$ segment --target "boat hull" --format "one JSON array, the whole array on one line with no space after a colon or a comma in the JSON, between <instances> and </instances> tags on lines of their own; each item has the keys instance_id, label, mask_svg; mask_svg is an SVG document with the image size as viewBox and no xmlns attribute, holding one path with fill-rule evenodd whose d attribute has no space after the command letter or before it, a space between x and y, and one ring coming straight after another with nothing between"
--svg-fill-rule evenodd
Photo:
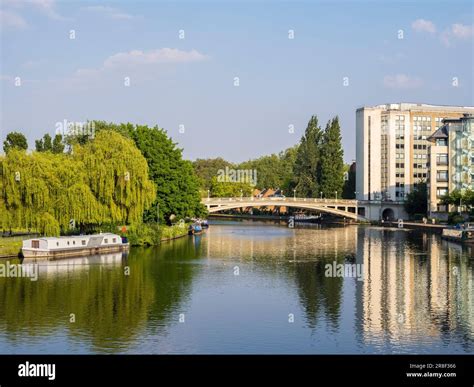
<instances>
[{"instance_id":1,"label":"boat hull","mask_svg":"<svg viewBox=\"0 0 474 387\"><path fill-rule=\"evenodd\" d=\"M129 250L129 243L125 244L110 246L103 246L87 248L81 248L59 249L51 250L31 249L23 248L22 251L23 257L26 259L31 259L42 258L51 259L69 257L88 256L97 254L118 252L125 251Z\"/></svg>"}]
</instances>

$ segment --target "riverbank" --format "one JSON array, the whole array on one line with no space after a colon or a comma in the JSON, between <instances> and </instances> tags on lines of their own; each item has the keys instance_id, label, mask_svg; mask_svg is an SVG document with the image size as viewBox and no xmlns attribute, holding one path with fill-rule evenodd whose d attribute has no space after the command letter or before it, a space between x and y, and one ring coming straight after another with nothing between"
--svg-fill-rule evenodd
<instances>
[{"instance_id":1,"label":"riverbank","mask_svg":"<svg viewBox=\"0 0 474 387\"><path fill-rule=\"evenodd\" d=\"M151 246L181 238L188 236L188 224L184 223L170 226L164 225L142 225L130 227L128 231L128 235L131 246ZM0 259L14 258L18 257L21 252L22 244L22 239L18 239L18 235L14 237L0 237ZM31 235L26 234L20 235L26 239L37 237L36 234Z\"/></svg>"},{"instance_id":2,"label":"riverbank","mask_svg":"<svg viewBox=\"0 0 474 387\"><path fill-rule=\"evenodd\" d=\"M404 221L403 223L403 227L400 228L411 229L420 229L425 231L429 231L441 234L443 229L449 226L445 225L439 224L427 224L415 222L408 222ZM399 228L399 226L398 222L394 221L386 221L382 223L378 223L383 227L390 227Z\"/></svg>"}]
</instances>

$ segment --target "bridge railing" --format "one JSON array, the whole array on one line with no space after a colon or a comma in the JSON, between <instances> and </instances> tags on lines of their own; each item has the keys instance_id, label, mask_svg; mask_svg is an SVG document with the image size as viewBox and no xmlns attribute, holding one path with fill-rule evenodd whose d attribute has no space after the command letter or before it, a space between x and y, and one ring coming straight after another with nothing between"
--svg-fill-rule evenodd
<instances>
[{"instance_id":1,"label":"bridge railing","mask_svg":"<svg viewBox=\"0 0 474 387\"><path fill-rule=\"evenodd\" d=\"M247 202L256 202L260 201L271 202L285 202L292 203L290 202L313 203L327 204L348 205L357 205L359 201L350 199L321 198L309 198L287 197L209 197L207 198L203 198L203 202L221 203L232 202L240 202L238 201Z\"/></svg>"}]
</instances>

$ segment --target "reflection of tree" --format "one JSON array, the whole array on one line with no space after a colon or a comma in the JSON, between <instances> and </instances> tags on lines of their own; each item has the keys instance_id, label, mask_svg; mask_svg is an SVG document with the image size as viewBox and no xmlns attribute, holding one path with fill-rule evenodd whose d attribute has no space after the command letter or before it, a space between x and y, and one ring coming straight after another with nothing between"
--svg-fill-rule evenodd
<instances>
[{"instance_id":1,"label":"reflection of tree","mask_svg":"<svg viewBox=\"0 0 474 387\"><path fill-rule=\"evenodd\" d=\"M151 318L160 320L170 317L170 312L188 295L192 278L196 269L195 265L177 263L176 260L193 258L200 255L190 239L186 238L155 248L132 249L127 262L122 265L100 265L86 266L82 269L53 275L41 276L41 269L38 281L33 282L26 278L0 278L0 328L7 332L10 340L24 340L24 331L29 336L54 335L55 331L66 328L73 338L78 336L89 339L93 346L92 351L96 352L125 350L139 332L143 330ZM125 264L130 267L130 275L124 275ZM69 322L71 312L75 314L75 323Z\"/></svg>"},{"instance_id":2,"label":"reflection of tree","mask_svg":"<svg viewBox=\"0 0 474 387\"><path fill-rule=\"evenodd\" d=\"M176 240L153 249L138 249L133 252L129 259L137 259L146 262L148 273L154 285L155 298L149 314L151 319L159 321L169 319L178 318L172 314L179 306L190 294L192 280L199 266L190 264L189 260L200 257L201 253L201 249L200 244L196 243L197 237Z\"/></svg>"}]
</instances>

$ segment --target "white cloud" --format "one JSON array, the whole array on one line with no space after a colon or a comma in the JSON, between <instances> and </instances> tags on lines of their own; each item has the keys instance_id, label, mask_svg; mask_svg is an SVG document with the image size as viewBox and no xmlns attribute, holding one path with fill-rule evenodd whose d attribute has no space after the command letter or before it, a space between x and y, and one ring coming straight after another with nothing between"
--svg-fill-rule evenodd
<instances>
[{"instance_id":1,"label":"white cloud","mask_svg":"<svg viewBox=\"0 0 474 387\"><path fill-rule=\"evenodd\" d=\"M2 10L0 10L0 26L15 29L22 29L26 28L28 24L24 18L18 14L13 12Z\"/></svg>"},{"instance_id":2,"label":"white cloud","mask_svg":"<svg viewBox=\"0 0 474 387\"><path fill-rule=\"evenodd\" d=\"M208 56L202 54L196 50L185 51L171 48L162 48L149 51L134 50L127 52L123 52L112 55L105 59L101 66L96 68L84 68L78 69L68 81L76 85L83 85L97 82L111 77L117 79L118 74L130 76L132 74L142 79L154 79L157 75L156 66L163 64L175 64L197 62L207 60Z\"/></svg>"},{"instance_id":3,"label":"white cloud","mask_svg":"<svg viewBox=\"0 0 474 387\"><path fill-rule=\"evenodd\" d=\"M130 14L124 12L116 8L108 6L86 6L88 7L83 7L82 9L87 11L94 12L102 14L107 17L114 19L129 20L134 18L134 16Z\"/></svg>"},{"instance_id":4,"label":"white cloud","mask_svg":"<svg viewBox=\"0 0 474 387\"><path fill-rule=\"evenodd\" d=\"M442 33L440 37L441 41L445 46L450 47L454 41L459 40L467 40L471 39L474 35L474 25L464 25L460 23L456 23L451 25L451 27L447 29Z\"/></svg>"},{"instance_id":5,"label":"white cloud","mask_svg":"<svg viewBox=\"0 0 474 387\"><path fill-rule=\"evenodd\" d=\"M36 9L44 14L48 17L52 19L59 20L71 20L68 18L64 17L58 13L55 9L55 0L3 0L4 5L11 8L22 9L28 7Z\"/></svg>"},{"instance_id":6,"label":"white cloud","mask_svg":"<svg viewBox=\"0 0 474 387\"><path fill-rule=\"evenodd\" d=\"M142 65L149 65L163 63L179 63L196 62L206 60L207 56L202 54L195 50L188 51L184 51L177 49L165 48L146 51L134 50L128 52L118 53L107 58L104 62L103 68L112 68Z\"/></svg>"},{"instance_id":7,"label":"white cloud","mask_svg":"<svg viewBox=\"0 0 474 387\"><path fill-rule=\"evenodd\" d=\"M389 88L398 89L411 89L420 87L422 84L422 80L417 77L411 77L405 74L398 74L394 75L388 75L384 77L383 82L384 86Z\"/></svg>"},{"instance_id":8,"label":"white cloud","mask_svg":"<svg viewBox=\"0 0 474 387\"><path fill-rule=\"evenodd\" d=\"M436 32L436 28L433 22L423 19L417 19L412 23L412 27L415 31L420 32L427 32L433 34Z\"/></svg>"}]
</instances>

